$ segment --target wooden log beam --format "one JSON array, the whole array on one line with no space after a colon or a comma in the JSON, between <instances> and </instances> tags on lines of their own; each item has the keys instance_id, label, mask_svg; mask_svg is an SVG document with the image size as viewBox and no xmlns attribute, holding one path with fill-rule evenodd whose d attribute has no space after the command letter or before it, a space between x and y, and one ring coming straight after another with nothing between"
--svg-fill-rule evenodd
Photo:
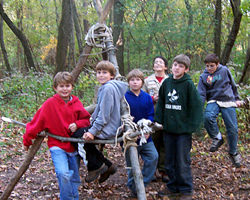
<instances>
[{"instance_id":1,"label":"wooden log beam","mask_svg":"<svg viewBox=\"0 0 250 200\"><path fill-rule=\"evenodd\" d=\"M38 136L35 140L27 155L25 159L19 168L17 172L11 179L9 183L2 194L0 199L3 200L7 200L11 193L14 188L19 180L29 167L30 164L39 148L40 148L42 142L45 136Z\"/></svg>"}]
</instances>

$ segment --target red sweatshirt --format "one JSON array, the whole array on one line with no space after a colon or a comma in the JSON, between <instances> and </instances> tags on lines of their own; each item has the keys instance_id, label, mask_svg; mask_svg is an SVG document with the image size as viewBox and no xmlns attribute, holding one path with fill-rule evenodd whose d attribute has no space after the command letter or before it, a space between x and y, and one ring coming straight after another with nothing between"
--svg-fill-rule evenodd
<instances>
[{"instance_id":1,"label":"red sweatshirt","mask_svg":"<svg viewBox=\"0 0 250 200\"><path fill-rule=\"evenodd\" d=\"M38 133L44 130L52 134L64 137L68 137L72 134L68 127L70 123L76 123L77 128L85 127L90 125L90 115L84 108L80 101L77 97L72 95L72 100L66 104L62 98L56 93L54 96L46 100L40 109L36 113L31 122L26 125L26 132L23 136L23 143L26 147L32 145L31 139L35 139ZM48 136L48 147L50 148L56 146L66 151L67 152L71 152L75 151L74 146L69 142L62 142L58 140Z\"/></svg>"}]
</instances>

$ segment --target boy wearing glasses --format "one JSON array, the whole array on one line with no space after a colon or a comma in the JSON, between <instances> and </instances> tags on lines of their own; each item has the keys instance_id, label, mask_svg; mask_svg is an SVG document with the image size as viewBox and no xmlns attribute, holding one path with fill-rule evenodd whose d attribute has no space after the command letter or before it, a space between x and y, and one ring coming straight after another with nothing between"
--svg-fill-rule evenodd
<instances>
[{"instance_id":1,"label":"boy wearing glasses","mask_svg":"<svg viewBox=\"0 0 250 200\"><path fill-rule=\"evenodd\" d=\"M204 114L204 125L209 135L212 139L212 144L209 152L215 152L224 143L224 139L223 139L218 127L216 119L220 112L226 126L227 133L229 146L229 154L234 165L238 168L241 166L241 157L237 150L238 131L236 113L236 107L240 106L239 96L235 82L233 78L229 69L219 63L219 57L215 54L207 54L204 61L206 68L200 77L198 85L198 91L201 97L203 104L207 101L207 105Z\"/></svg>"}]
</instances>

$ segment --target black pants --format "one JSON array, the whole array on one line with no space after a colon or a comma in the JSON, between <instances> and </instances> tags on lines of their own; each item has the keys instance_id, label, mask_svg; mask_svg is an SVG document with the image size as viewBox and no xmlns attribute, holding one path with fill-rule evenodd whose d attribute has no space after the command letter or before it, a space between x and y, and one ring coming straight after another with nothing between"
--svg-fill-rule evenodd
<instances>
[{"instance_id":1,"label":"black pants","mask_svg":"<svg viewBox=\"0 0 250 200\"><path fill-rule=\"evenodd\" d=\"M95 144L89 143L85 143L84 145L84 149L86 152L86 159L88 162L87 167L88 171L92 171L98 169L104 164L108 166L106 167L110 167L112 164L109 160L105 158L103 154L97 149ZM87 130L91 127L84 127L86 128L81 128L77 130L77 131L73 133L72 137L77 138L82 138L83 134L89 131ZM74 145L77 151L78 151L78 143L74 142L72 144Z\"/></svg>"}]
</instances>

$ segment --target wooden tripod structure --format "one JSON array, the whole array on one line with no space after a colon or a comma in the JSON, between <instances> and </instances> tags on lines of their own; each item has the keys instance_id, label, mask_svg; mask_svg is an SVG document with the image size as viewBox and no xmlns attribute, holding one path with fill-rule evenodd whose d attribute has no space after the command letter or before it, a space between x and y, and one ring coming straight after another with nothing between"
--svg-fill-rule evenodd
<instances>
[{"instance_id":1,"label":"wooden tripod structure","mask_svg":"<svg viewBox=\"0 0 250 200\"><path fill-rule=\"evenodd\" d=\"M108 0L103 10L100 0L93 0L98 16L98 22L91 30L94 32L87 34L95 36L89 40L92 40L93 43L95 39L100 39L98 35L101 35L103 41L105 46L106 52L107 52L109 61L113 63L116 69L116 77L120 75L116 57L115 53L115 49L113 43L112 35L106 34L104 32L106 28L105 21L115 0ZM40 147L43 140L46 134L38 134L38 135L28 153L25 159L19 168L17 172L11 179L9 183L0 198L0 200L7 200L19 180L28 168L36 153ZM146 200L145 186L144 188L143 177L140 168L137 149L135 146L132 145L128 147L129 155L131 160L132 168L137 194L139 200ZM76 66L73 70L72 73L75 81L83 69L89 54L94 46L89 43L87 43L83 52L82 53ZM129 115L129 109L124 99L121 104L122 108L121 107L122 112L121 115ZM85 109L89 112L92 113L95 106L90 106ZM125 124L124 130L127 131L132 128Z\"/></svg>"}]
</instances>

